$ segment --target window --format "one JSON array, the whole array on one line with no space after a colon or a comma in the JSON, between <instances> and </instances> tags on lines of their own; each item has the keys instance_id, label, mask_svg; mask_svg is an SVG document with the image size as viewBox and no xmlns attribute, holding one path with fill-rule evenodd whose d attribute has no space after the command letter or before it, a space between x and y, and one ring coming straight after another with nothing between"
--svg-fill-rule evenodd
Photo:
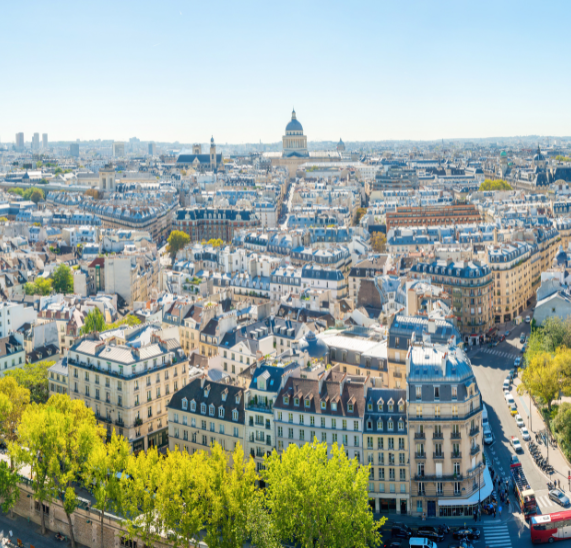
<instances>
[{"instance_id":1,"label":"window","mask_svg":"<svg viewBox=\"0 0 571 548\"><path fill-rule=\"evenodd\" d=\"M237 421L238 419L238 412L235 408L232 412L232 420Z\"/></svg>"},{"instance_id":2,"label":"window","mask_svg":"<svg viewBox=\"0 0 571 548\"><path fill-rule=\"evenodd\" d=\"M183 410L187 410L188 406L188 400L185 398L183 398L182 403L182 408Z\"/></svg>"},{"instance_id":3,"label":"window","mask_svg":"<svg viewBox=\"0 0 571 548\"><path fill-rule=\"evenodd\" d=\"M299 418L299 422L300 424L304 424L304 415L300 414Z\"/></svg>"},{"instance_id":4,"label":"window","mask_svg":"<svg viewBox=\"0 0 571 548\"><path fill-rule=\"evenodd\" d=\"M196 402L193 400L191 403L191 411L195 412L196 410Z\"/></svg>"},{"instance_id":5,"label":"window","mask_svg":"<svg viewBox=\"0 0 571 548\"><path fill-rule=\"evenodd\" d=\"M434 389L434 398L435 400L439 400L440 398L440 390L438 386L435 386Z\"/></svg>"},{"instance_id":6,"label":"window","mask_svg":"<svg viewBox=\"0 0 571 548\"><path fill-rule=\"evenodd\" d=\"M420 386L416 386L416 399L418 400L422 399L422 387Z\"/></svg>"},{"instance_id":7,"label":"window","mask_svg":"<svg viewBox=\"0 0 571 548\"><path fill-rule=\"evenodd\" d=\"M224 418L224 415L225 411L223 406L220 406L218 412L218 417L220 418Z\"/></svg>"}]
</instances>

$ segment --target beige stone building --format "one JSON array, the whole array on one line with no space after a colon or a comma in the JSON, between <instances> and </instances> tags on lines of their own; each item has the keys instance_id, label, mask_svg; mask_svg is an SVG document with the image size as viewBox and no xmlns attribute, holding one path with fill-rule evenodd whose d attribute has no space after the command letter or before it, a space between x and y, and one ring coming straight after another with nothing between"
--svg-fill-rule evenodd
<instances>
[{"instance_id":1,"label":"beige stone building","mask_svg":"<svg viewBox=\"0 0 571 548\"><path fill-rule=\"evenodd\" d=\"M187 364L185 355L176 339L163 340L157 332L151 334L150 344L145 344L141 338L137 345L131 344L150 326L143 326L130 331L128 336L131 346L125 344L120 338L88 337L78 340L70 350L67 358L69 373L69 394L72 399L82 399L88 407L92 408L97 418L107 430L109 436L113 429L128 439L135 453L151 446L165 447L168 443L167 406L171 396L186 385Z\"/></svg>"}]
</instances>

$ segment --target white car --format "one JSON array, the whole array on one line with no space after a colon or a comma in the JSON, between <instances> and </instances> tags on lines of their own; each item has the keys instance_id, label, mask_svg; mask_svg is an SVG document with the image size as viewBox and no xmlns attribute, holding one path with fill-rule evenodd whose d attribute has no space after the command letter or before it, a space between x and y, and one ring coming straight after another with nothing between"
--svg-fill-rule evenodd
<instances>
[{"instance_id":1,"label":"white car","mask_svg":"<svg viewBox=\"0 0 571 548\"><path fill-rule=\"evenodd\" d=\"M527 428L525 426L521 428L522 439L523 437L524 441L528 441L531 440L531 437Z\"/></svg>"},{"instance_id":2,"label":"white car","mask_svg":"<svg viewBox=\"0 0 571 548\"><path fill-rule=\"evenodd\" d=\"M511 443L516 453L518 453L523 452L523 448L518 438L514 436L512 436L511 439Z\"/></svg>"},{"instance_id":3,"label":"white car","mask_svg":"<svg viewBox=\"0 0 571 548\"><path fill-rule=\"evenodd\" d=\"M490 429L488 428L484 428L483 437L484 442L487 446L488 445L492 444L494 440L493 435Z\"/></svg>"},{"instance_id":4,"label":"white car","mask_svg":"<svg viewBox=\"0 0 571 548\"><path fill-rule=\"evenodd\" d=\"M504 397L506 400L507 401L508 396L512 395L511 394L509 390L504 390Z\"/></svg>"},{"instance_id":5,"label":"white car","mask_svg":"<svg viewBox=\"0 0 571 548\"><path fill-rule=\"evenodd\" d=\"M511 405L515 405L515 401L512 395L510 394L509 393L506 397L506 401L509 408Z\"/></svg>"},{"instance_id":6,"label":"white car","mask_svg":"<svg viewBox=\"0 0 571 548\"><path fill-rule=\"evenodd\" d=\"M526 316L525 322L529 324L531 320L530 316L528 316L530 315Z\"/></svg>"},{"instance_id":7,"label":"white car","mask_svg":"<svg viewBox=\"0 0 571 548\"><path fill-rule=\"evenodd\" d=\"M518 427L521 428L525 427L525 424L520 414L519 413L515 415L515 420Z\"/></svg>"}]
</instances>

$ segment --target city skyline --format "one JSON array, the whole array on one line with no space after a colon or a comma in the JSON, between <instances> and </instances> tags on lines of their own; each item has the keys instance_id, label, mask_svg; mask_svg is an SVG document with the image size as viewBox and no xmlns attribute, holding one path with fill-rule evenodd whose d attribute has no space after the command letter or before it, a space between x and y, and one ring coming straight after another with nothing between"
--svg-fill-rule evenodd
<instances>
[{"instance_id":1,"label":"city skyline","mask_svg":"<svg viewBox=\"0 0 571 548\"><path fill-rule=\"evenodd\" d=\"M20 40L16 24L4 25L0 43L9 54L4 58L5 73L20 83L33 76L34 65L41 76L39 85L2 87L0 101L5 106L0 132L1 142L13 142L16 133L23 132L28 143L33 133L49 133L50 141L106 139L125 141L135 135L144 141L204 143L213 135L218 143L274 143L280 141L294 106L309 141L427 140L538 135L555 137L569 135L571 115L564 107L571 78L561 67L559 52L564 52L565 23L571 8L562 2L549 4L550 12L530 2L481 3L472 6L453 3L395 5L360 2L350 14L339 4L322 3L277 5L251 3L207 5L176 1L157 5L151 2L86 5L63 2L50 6L39 3L5 5L6 21L27 21L27 40Z\"/></svg>"}]
</instances>

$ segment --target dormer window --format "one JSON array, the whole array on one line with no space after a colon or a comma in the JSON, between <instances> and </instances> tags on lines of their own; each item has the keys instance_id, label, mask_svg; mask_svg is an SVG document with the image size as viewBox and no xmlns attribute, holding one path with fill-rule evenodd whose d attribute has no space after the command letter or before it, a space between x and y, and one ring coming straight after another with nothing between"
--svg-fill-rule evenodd
<instances>
[{"instance_id":1,"label":"dormer window","mask_svg":"<svg viewBox=\"0 0 571 548\"><path fill-rule=\"evenodd\" d=\"M224 415L225 411L223 406L220 406L218 410L218 417L220 418L224 418Z\"/></svg>"},{"instance_id":2,"label":"dormer window","mask_svg":"<svg viewBox=\"0 0 571 548\"><path fill-rule=\"evenodd\" d=\"M193 399L190 406L191 410L191 411L195 412L196 410L196 403Z\"/></svg>"},{"instance_id":3,"label":"dormer window","mask_svg":"<svg viewBox=\"0 0 571 548\"><path fill-rule=\"evenodd\" d=\"M215 408L213 404L212 403L209 407L209 414L210 416L214 416L215 414Z\"/></svg>"},{"instance_id":4,"label":"dormer window","mask_svg":"<svg viewBox=\"0 0 571 548\"><path fill-rule=\"evenodd\" d=\"M299 406L299 399L300 398L296 397L294 399L294 404L295 406Z\"/></svg>"},{"instance_id":5,"label":"dormer window","mask_svg":"<svg viewBox=\"0 0 571 548\"><path fill-rule=\"evenodd\" d=\"M325 401L321 401L321 405L320 405L322 410L325 410L326 408L326 403Z\"/></svg>"},{"instance_id":6,"label":"dormer window","mask_svg":"<svg viewBox=\"0 0 571 548\"><path fill-rule=\"evenodd\" d=\"M310 406L310 401L307 397L304 401L304 406L307 408L311 407Z\"/></svg>"},{"instance_id":7,"label":"dormer window","mask_svg":"<svg viewBox=\"0 0 571 548\"><path fill-rule=\"evenodd\" d=\"M372 411L373 410L373 406L372 403L368 403L367 405L367 409L368 411Z\"/></svg>"},{"instance_id":8,"label":"dormer window","mask_svg":"<svg viewBox=\"0 0 571 548\"><path fill-rule=\"evenodd\" d=\"M204 390L204 397L207 398L208 398L210 390L210 385L207 385Z\"/></svg>"},{"instance_id":9,"label":"dormer window","mask_svg":"<svg viewBox=\"0 0 571 548\"><path fill-rule=\"evenodd\" d=\"M369 419L366 424L367 428L367 430L372 430L372 421Z\"/></svg>"},{"instance_id":10,"label":"dormer window","mask_svg":"<svg viewBox=\"0 0 571 548\"><path fill-rule=\"evenodd\" d=\"M388 424L387 426L389 431L392 431L394 428L394 424L392 419L389 419Z\"/></svg>"},{"instance_id":11,"label":"dormer window","mask_svg":"<svg viewBox=\"0 0 571 548\"><path fill-rule=\"evenodd\" d=\"M352 403L348 403L348 412L353 412L354 407Z\"/></svg>"},{"instance_id":12,"label":"dormer window","mask_svg":"<svg viewBox=\"0 0 571 548\"><path fill-rule=\"evenodd\" d=\"M337 404L336 402L332 402L331 405L331 409L332 411L336 411L337 409Z\"/></svg>"},{"instance_id":13,"label":"dormer window","mask_svg":"<svg viewBox=\"0 0 571 548\"><path fill-rule=\"evenodd\" d=\"M404 404L401 400L398 405L398 408L399 412L404 412Z\"/></svg>"},{"instance_id":14,"label":"dormer window","mask_svg":"<svg viewBox=\"0 0 571 548\"><path fill-rule=\"evenodd\" d=\"M235 401L236 404L240 404L241 397L241 393L240 392L236 394Z\"/></svg>"},{"instance_id":15,"label":"dormer window","mask_svg":"<svg viewBox=\"0 0 571 548\"><path fill-rule=\"evenodd\" d=\"M404 422L401 417L398 423L398 429L399 431L403 431L404 429Z\"/></svg>"},{"instance_id":16,"label":"dormer window","mask_svg":"<svg viewBox=\"0 0 571 548\"><path fill-rule=\"evenodd\" d=\"M394 410L394 403L391 399L391 401L389 401L388 406L388 410L389 412L393 412Z\"/></svg>"},{"instance_id":17,"label":"dormer window","mask_svg":"<svg viewBox=\"0 0 571 548\"><path fill-rule=\"evenodd\" d=\"M284 395L283 400L284 405L289 405L289 397Z\"/></svg>"},{"instance_id":18,"label":"dormer window","mask_svg":"<svg viewBox=\"0 0 571 548\"><path fill-rule=\"evenodd\" d=\"M232 412L232 420L234 421L238 421L238 412L235 408Z\"/></svg>"},{"instance_id":19,"label":"dormer window","mask_svg":"<svg viewBox=\"0 0 571 548\"><path fill-rule=\"evenodd\" d=\"M206 414L206 405L205 403L201 403L201 414Z\"/></svg>"},{"instance_id":20,"label":"dormer window","mask_svg":"<svg viewBox=\"0 0 571 548\"><path fill-rule=\"evenodd\" d=\"M383 423L382 419L379 419L377 423L377 430L379 431L383 431L384 427L383 428Z\"/></svg>"},{"instance_id":21,"label":"dormer window","mask_svg":"<svg viewBox=\"0 0 571 548\"><path fill-rule=\"evenodd\" d=\"M228 391L226 390L225 389L222 393L222 400L224 403L227 399Z\"/></svg>"},{"instance_id":22,"label":"dormer window","mask_svg":"<svg viewBox=\"0 0 571 548\"><path fill-rule=\"evenodd\" d=\"M188 408L188 400L185 398L183 398L182 401L182 408L183 410L187 410Z\"/></svg>"}]
</instances>

